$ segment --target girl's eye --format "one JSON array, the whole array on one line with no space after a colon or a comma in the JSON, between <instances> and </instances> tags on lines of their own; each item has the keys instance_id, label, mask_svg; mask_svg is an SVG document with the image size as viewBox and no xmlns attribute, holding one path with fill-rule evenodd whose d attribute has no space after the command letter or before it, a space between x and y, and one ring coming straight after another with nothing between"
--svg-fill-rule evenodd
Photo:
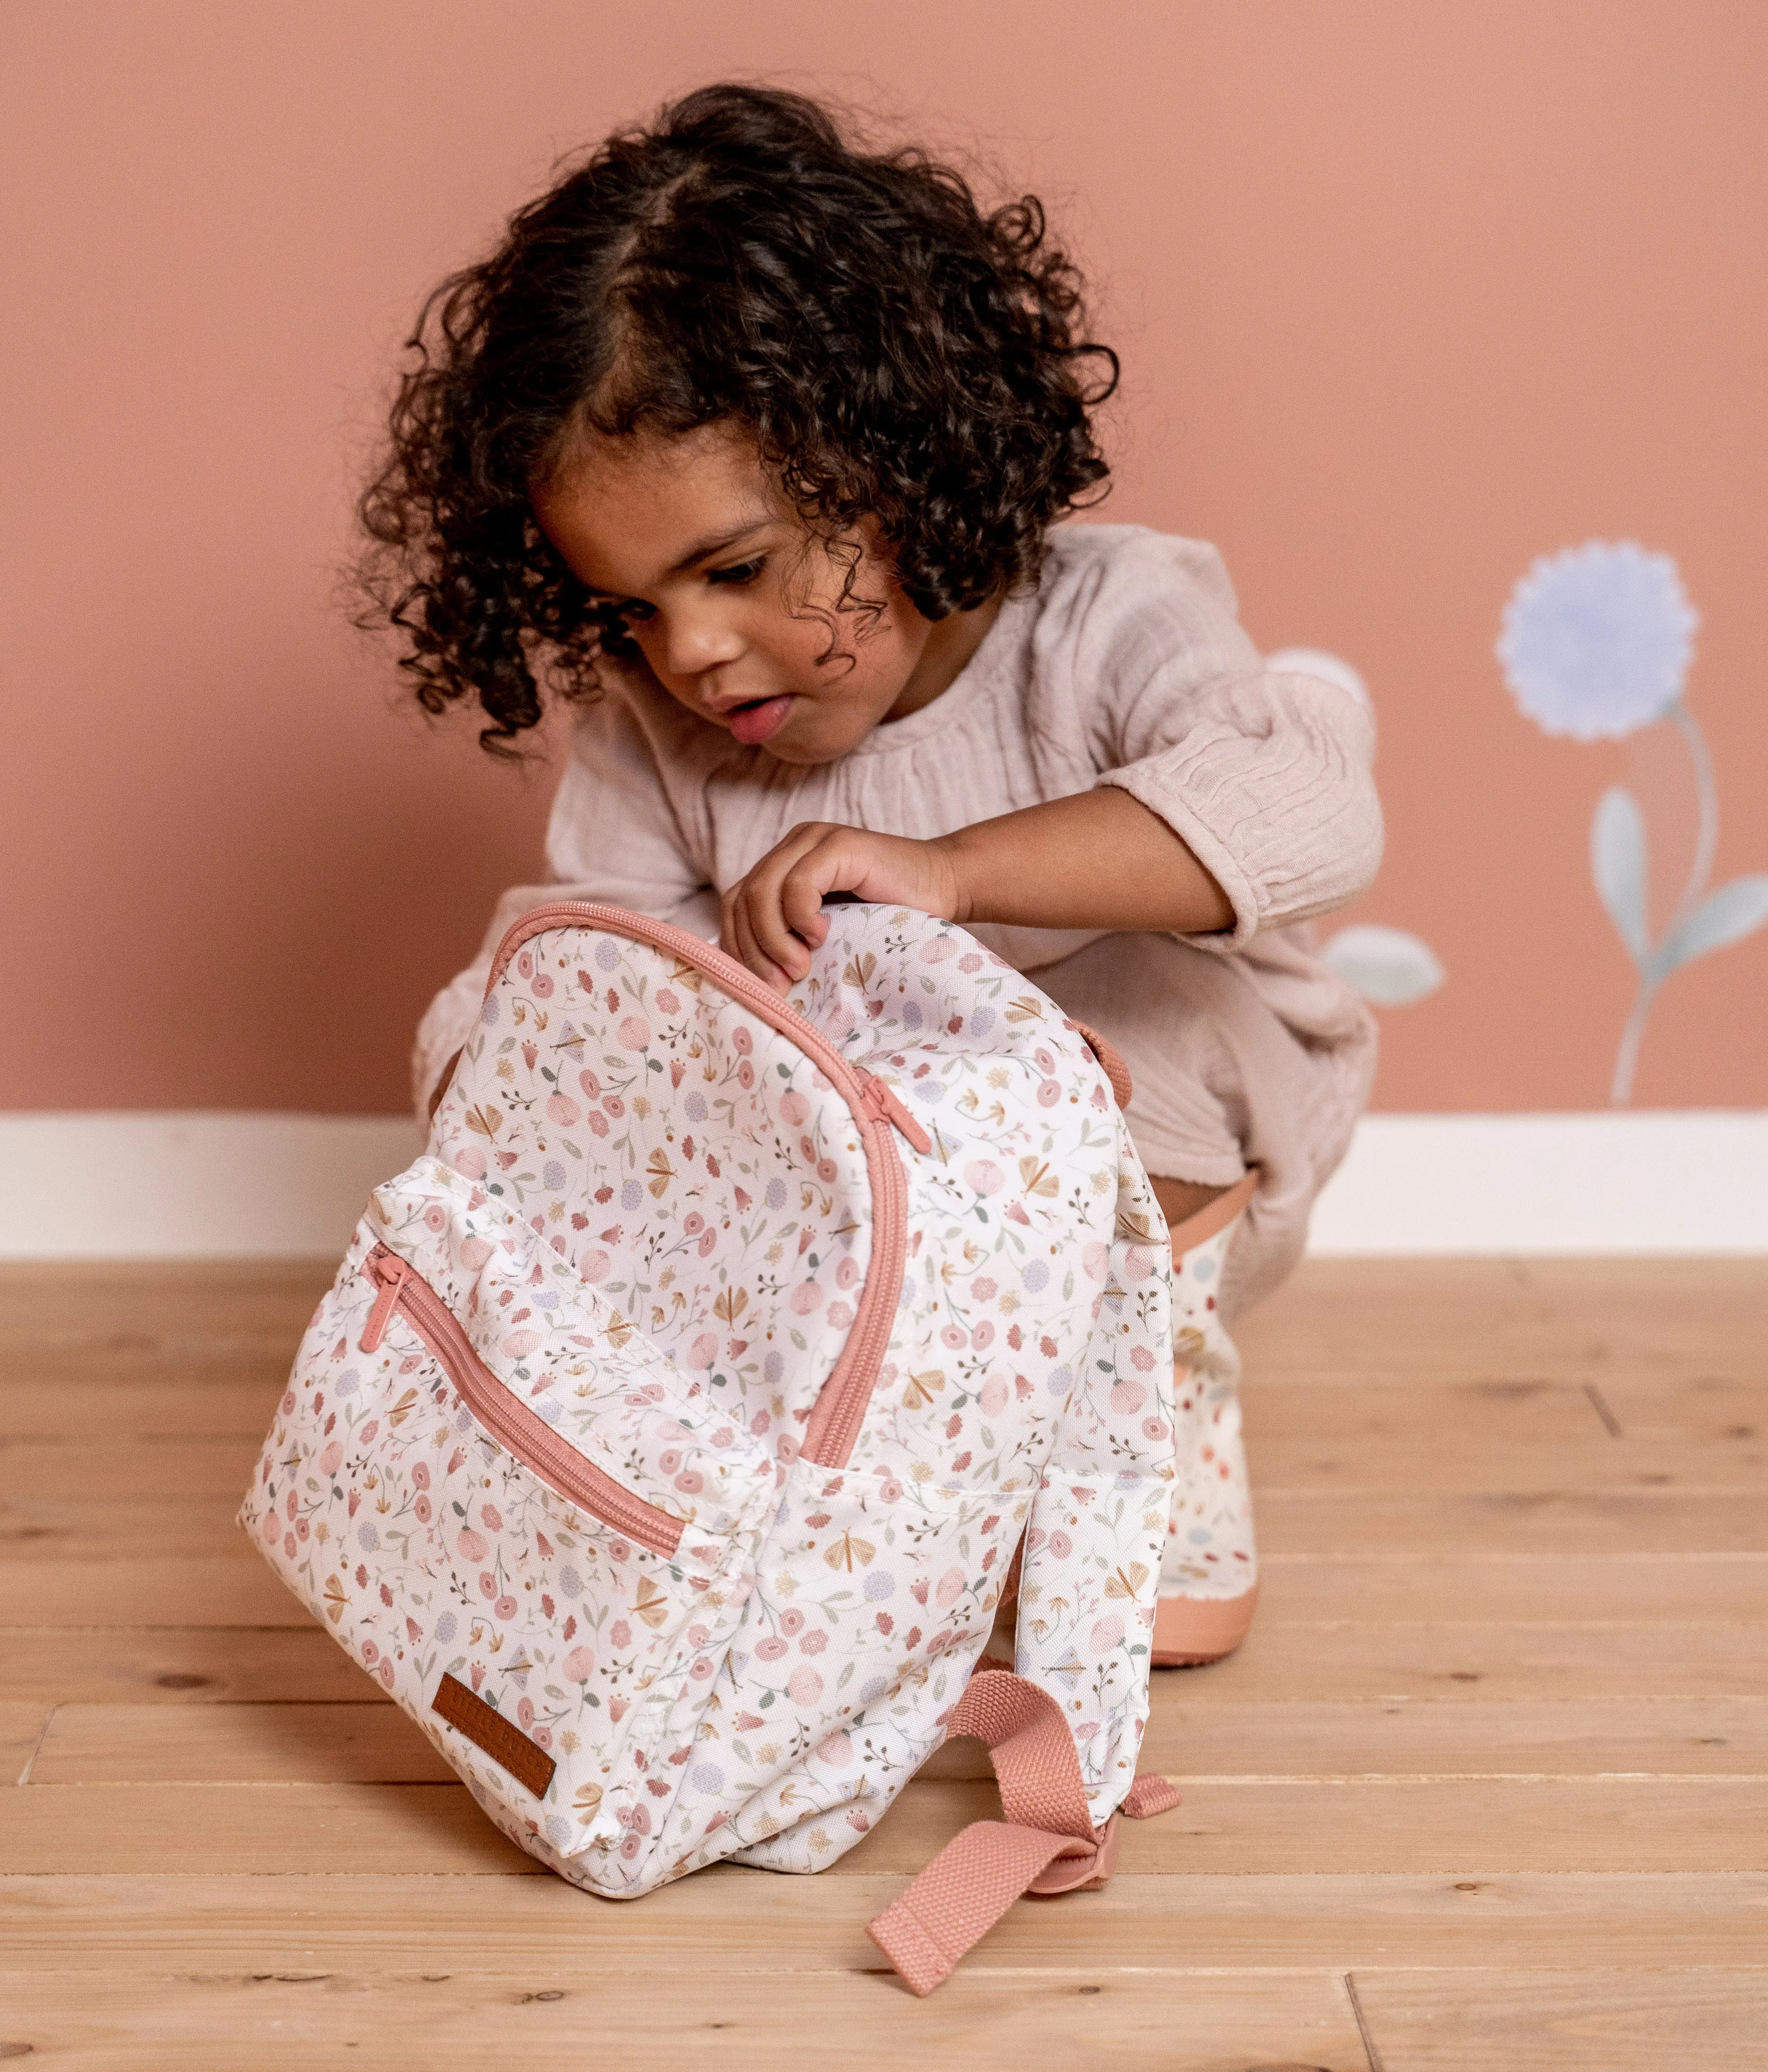
<instances>
[{"instance_id":1,"label":"girl's eye","mask_svg":"<svg viewBox=\"0 0 1768 2072\"><path fill-rule=\"evenodd\" d=\"M621 616L630 622L643 622L655 616L654 607L640 599L630 598L619 601L614 607Z\"/></svg>"},{"instance_id":2,"label":"girl's eye","mask_svg":"<svg viewBox=\"0 0 1768 2072\"><path fill-rule=\"evenodd\" d=\"M708 572L708 579L711 583L742 587L754 582L761 572L765 562L765 556L760 556L742 564Z\"/></svg>"}]
</instances>

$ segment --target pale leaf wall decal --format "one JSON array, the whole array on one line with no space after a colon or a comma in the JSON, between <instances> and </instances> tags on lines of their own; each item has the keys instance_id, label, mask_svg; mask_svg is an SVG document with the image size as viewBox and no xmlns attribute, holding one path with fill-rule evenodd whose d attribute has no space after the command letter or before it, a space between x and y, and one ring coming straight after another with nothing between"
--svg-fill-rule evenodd
<instances>
[{"instance_id":1,"label":"pale leaf wall decal","mask_svg":"<svg viewBox=\"0 0 1768 2072\"><path fill-rule=\"evenodd\" d=\"M1322 948L1323 960L1364 997L1380 1006L1406 1005L1436 991L1445 981L1443 968L1430 948L1417 936L1396 928L1375 924L1358 924L1338 931Z\"/></svg>"}]
</instances>

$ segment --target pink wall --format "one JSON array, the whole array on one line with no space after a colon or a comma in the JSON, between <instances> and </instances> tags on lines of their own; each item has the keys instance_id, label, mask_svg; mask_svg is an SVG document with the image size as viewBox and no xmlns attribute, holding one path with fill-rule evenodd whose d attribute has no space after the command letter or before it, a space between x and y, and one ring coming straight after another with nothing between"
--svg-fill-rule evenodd
<instances>
[{"instance_id":1,"label":"pink wall","mask_svg":"<svg viewBox=\"0 0 1768 2072\"><path fill-rule=\"evenodd\" d=\"M1089 259L1128 371L1110 516L1212 536L1224 549L1257 638L1335 648L1364 668L1380 707L1389 862L1360 914L1425 935L1450 972L1442 993L1386 1017L1386 1107L1590 1107L1601 1103L1631 976L1591 894L1584 850L1591 805L1631 750L1548 741L1514 712L1491 658L1499 608L1532 556L1590 536L1636 537L1676 554L1705 622L1689 693L1713 743L1727 816L1719 874L1768 868L1768 9L1745 0L1167 0L1097 9L907 0L857 14L814 0L621 8L572 0L310 0L298 9L206 0L13 0L0 18L0 206L5 212L4 794L6 1026L0 1107L399 1107L408 1032L429 992L470 952L497 889L535 873L549 777L490 767L460 732L430 730L397 709L389 662L342 627L331 594L352 482L394 347L422 290L483 241L563 150L704 78L761 76L867 97L937 140L984 140L1009 178L1044 191ZM1643 1104L1758 1104L1768 1098L1767 935L1680 973L1656 1009L1637 1090Z\"/></svg>"}]
</instances>

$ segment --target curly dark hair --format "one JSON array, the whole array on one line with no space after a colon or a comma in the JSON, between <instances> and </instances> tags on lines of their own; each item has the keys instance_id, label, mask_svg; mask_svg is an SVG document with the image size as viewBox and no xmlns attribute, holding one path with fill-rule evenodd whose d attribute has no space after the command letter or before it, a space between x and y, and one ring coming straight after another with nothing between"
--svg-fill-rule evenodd
<instances>
[{"instance_id":1,"label":"curly dark hair","mask_svg":"<svg viewBox=\"0 0 1768 2072\"><path fill-rule=\"evenodd\" d=\"M359 507L371 544L359 570L368 624L393 627L404 639L401 667L430 713L474 697L489 720L481 742L498 750L542 717L542 680L568 697L594 693L597 654L631 652L623 620L576 579L539 530L528 497L577 430L679 435L718 420L740 424L809 527L828 540L873 518L906 596L932 620L1036 581L1050 525L1105 492L1108 474L1089 417L1118 383L1117 356L1085 335L1081 280L1028 195L985 214L962 175L912 147L876 154L854 148L822 106L789 92L720 84L665 107L653 125L617 133L513 217L492 255L444 282L423 307L391 417L391 447ZM850 571L841 606L861 609Z\"/></svg>"}]
</instances>

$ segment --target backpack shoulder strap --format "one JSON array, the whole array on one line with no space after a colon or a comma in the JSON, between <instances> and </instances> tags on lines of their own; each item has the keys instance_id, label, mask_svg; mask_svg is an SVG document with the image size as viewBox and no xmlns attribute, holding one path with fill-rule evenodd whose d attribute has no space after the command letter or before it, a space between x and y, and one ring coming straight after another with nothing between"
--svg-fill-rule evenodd
<instances>
[{"instance_id":1,"label":"backpack shoulder strap","mask_svg":"<svg viewBox=\"0 0 1768 2072\"><path fill-rule=\"evenodd\" d=\"M1073 1737L1052 1696L1003 1665L987 1659L980 1664L948 1721L948 1734L978 1737L989 1745L1006 1820L975 1822L951 1841L897 1900L868 1926L868 1934L917 1996L925 1996L945 1980L967 1951L1025 1893L1043 1896L1102 1886L1116 1865L1118 1814L1096 1829L1091 1821ZM1137 1780L1120 1811L1138 1819L1167 1812L1179 1803L1179 1794L1167 1779L1151 1776Z\"/></svg>"}]
</instances>

